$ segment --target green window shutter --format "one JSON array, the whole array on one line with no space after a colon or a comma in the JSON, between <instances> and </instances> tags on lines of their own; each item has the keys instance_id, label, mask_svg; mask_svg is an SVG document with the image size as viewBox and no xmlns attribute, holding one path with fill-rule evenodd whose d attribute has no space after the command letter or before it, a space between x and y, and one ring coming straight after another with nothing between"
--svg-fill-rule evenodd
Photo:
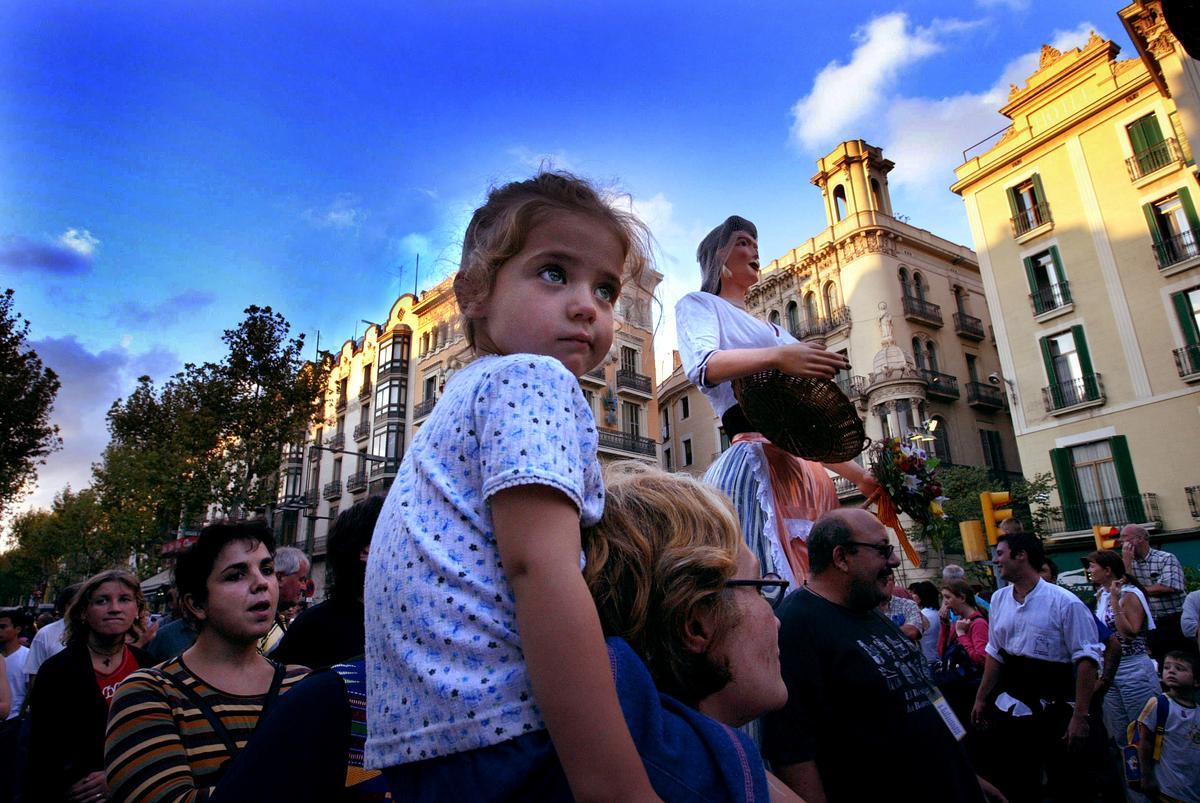
<instances>
[{"instance_id":1,"label":"green window shutter","mask_svg":"<svg viewBox=\"0 0 1200 803\"><path fill-rule=\"evenodd\" d=\"M1060 381L1055 371L1053 359L1048 338L1041 338L1039 341L1044 362L1045 369L1049 382L1049 387L1052 404L1055 409L1061 408L1063 406L1063 396Z\"/></svg>"},{"instance_id":2,"label":"green window shutter","mask_svg":"<svg viewBox=\"0 0 1200 803\"><path fill-rule=\"evenodd\" d=\"M1189 225L1194 237L1200 234L1200 218L1198 218L1196 208L1193 203L1188 187L1180 187L1178 190L1178 196L1185 212Z\"/></svg>"},{"instance_id":3,"label":"green window shutter","mask_svg":"<svg viewBox=\"0 0 1200 803\"><path fill-rule=\"evenodd\" d=\"M1018 214L1018 208L1016 198L1016 187L1011 187L1006 189L1005 193L1010 209L1011 217L1016 218Z\"/></svg>"},{"instance_id":4,"label":"green window shutter","mask_svg":"<svg viewBox=\"0 0 1200 803\"><path fill-rule=\"evenodd\" d=\"M1190 302L1187 296L1187 292L1173 293L1172 299L1185 341L1189 345L1195 345L1200 344L1200 333L1197 329Z\"/></svg>"},{"instance_id":5,"label":"green window shutter","mask_svg":"<svg viewBox=\"0 0 1200 803\"><path fill-rule=\"evenodd\" d=\"M1087 518L1080 500L1079 490L1069 449L1050 449L1051 466L1056 480L1066 530L1078 530L1088 527Z\"/></svg>"},{"instance_id":6,"label":"green window shutter","mask_svg":"<svg viewBox=\"0 0 1200 803\"><path fill-rule=\"evenodd\" d=\"M1131 143L1135 156L1164 141L1156 115L1152 113L1136 121L1128 127Z\"/></svg>"},{"instance_id":7,"label":"green window shutter","mask_svg":"<svg viewBox=\"0 0 1200 803\"><path fill-rule=\"evenodd\" d=\"M1164 264L1166 255L1162 232L1159 222L1159 216L1154 204L1149 203L1142 206L1143 210L1153 242L1154 249L1156 253L1160 265Z\"/></svg>"},{"instance_id":8,"label":"green window shutter","mask_svg":"<svg viewBox=\"0 0 1200 803\"><path fill-rule=\"evenodd\" d=\"M1032 177L1032 181L1036 203L1039 205L1046 203L1046 198L1042 182L1039 174L1035 173ZM1043 218L1039 216L1039 220L1043 222L1049 218L1047 217Z\"/></svg>"},{"instance_id":9,"label":"green window shutter","mask_svg":"<svg viewBox=\"0 0 1200 803\"><path fill-rule=\"evenodd\" d=\"M1117 477L1127 516L1131 522L1140 523L1146 521L1146 515L1134 471L1126 436L1113 436L1109 442Z\"/></svg>"},{"instance_id":10,"label":"green window shutter","mask_svg":"<svg viewBox=\"0 0 1200 803\"><path fill-rule=\"evenodd\" d=\"M1031 294L1033 294L1035 311L1038 314L1044 311L1044 304L1039 294L1039 288L1037 284L1034 268L1034 262L1032 257L1025 257L1023 261Z\"/></svg>"},{"instance_id":11,"label":"green window shutter","mask_svg":"<svg viewBox=\"0 0 1200 803\"><path fill-rule=\"evenodd\" d=\"M1060 285L1066 281L1066 277L1063 268L1059 250L1054 244L1049 249L1051 254L1058 281Z\"/></svg>"},{"instance_id":12,"label":"green window shutter","mask_svg":"<svg viewBox=\"0 0 1200 803\"><path fill-rule=\"evenodd\" d=\"M1083 377L1084 398L1088 400L1095 400L1100 398L1099 383L1095 375L1083 327L1074 325L1071 330Z\"/></svg>"},{"instance_id":13,"label":"green window shutter","mask_svg":"<svg viewBox=\"0 0 1200 803\"><path fill-rule=\"evenodd\" d=\"M1148 146L1143 126L1143 123L1146 118L1142 118L1127 126L1128 133L1132 150L1135 157L1145 151Z\"/></svg>"}]
</instances>

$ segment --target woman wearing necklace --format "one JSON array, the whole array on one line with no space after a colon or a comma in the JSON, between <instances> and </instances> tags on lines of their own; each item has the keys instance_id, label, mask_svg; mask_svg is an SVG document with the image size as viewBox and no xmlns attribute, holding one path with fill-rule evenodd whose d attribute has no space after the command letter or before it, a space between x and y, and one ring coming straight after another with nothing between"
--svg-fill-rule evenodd
<instances>
[{"instance_id":1,"label":"woman wearing necklace","mask_svg":"<svg viewBox=\"0 0 1200 803\"><path fill-rule=\"evenodd\" d=\"M147 605L134 575L117 569L99 573L85 582L65 612L64 650L45 661L38 673L30 698L31 724L29 764L26 776L26 800L84 803L109 799L109 791L104 773L103 748L109 705L118 684L138 668L152 664L150 656L130 642L141 635L141 621Z\"/></svg>"}]
</instances>

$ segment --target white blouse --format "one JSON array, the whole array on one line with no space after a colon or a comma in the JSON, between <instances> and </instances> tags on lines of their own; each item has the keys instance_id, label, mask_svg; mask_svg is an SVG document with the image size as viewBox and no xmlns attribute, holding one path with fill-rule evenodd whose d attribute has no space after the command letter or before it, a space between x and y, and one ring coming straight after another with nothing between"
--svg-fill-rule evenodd
<instances>
[{"instance_id":1,"label":"white blouse","mask_svg":"<svg viewBox=\"0 0 1200 803\"><path fill-rule=\"evenodd\" d=\"M718 351L734 349L771 347L799 342L781 327L760 320L716 295L703 292L692 292L680 299L676 306L676 321L680 358L688 378L707 397L718 417L737 404L730 381L714 386L708 383L705 374L708 360Z\"/></svg>"}]
</instances>

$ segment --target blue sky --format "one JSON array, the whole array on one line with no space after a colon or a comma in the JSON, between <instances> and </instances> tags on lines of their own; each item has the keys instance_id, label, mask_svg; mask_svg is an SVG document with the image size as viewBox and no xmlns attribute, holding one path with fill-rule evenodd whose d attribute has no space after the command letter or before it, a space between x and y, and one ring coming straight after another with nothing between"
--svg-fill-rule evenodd
<instances>
[{"instance_id":1,"label":"blue sky","mask_svg":"<svg viewBox=\"0 0 1200 803\"><path fill-rule=\"evenodd\" d=\"M697 282L693 253L700 236L732 212L756 221L764 260L774 258L825 227L818 190L808 184L816 159L845 138L864 137L897 163L891 179L894 209L915 224L970 246L961 200L947 191L963 149L1005 125L995 110L1034 67L1042 42L1079 46L1093 27L1133 55L1112 3L1015 0L864 2L853 8L788 0L743 6L698 2L340 2L77 2L0 0L0 285L16 288L16 307L32 321L36 348L64 380L55 413L67 446L43 468L32 504L44 504L65 484L82 487L106 440L102 413L144 372L162 380L185 363L219 356L221 330L236 324L247 304L270 305L325 346L361 333L360 318L380 320L398 293L412 290L417 253L422 289L453 270L465 221L490 184L528 175L545 160L626 192L659 239L664 310L656 347L667 355L674 339L671 305Z\"/></svg>"}]
</instances>

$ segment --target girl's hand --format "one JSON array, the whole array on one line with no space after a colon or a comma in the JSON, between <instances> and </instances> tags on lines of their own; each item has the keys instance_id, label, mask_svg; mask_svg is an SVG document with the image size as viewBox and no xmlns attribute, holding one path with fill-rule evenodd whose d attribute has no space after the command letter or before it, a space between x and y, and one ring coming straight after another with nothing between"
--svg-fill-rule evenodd
<instances>
[{"instance_id":1,"label":"girl's hand","mask_svg":"<svg viewBox=\"0 0 1200 803\"><path fill-rule=\"evenodd\" d=\"M776 347L773 363L776 368L782 372L797 377L823 379L832 379L839 370L845 370L849 368L848 360L839 353L827 351L825 348L803 343L796 343Z\"/></svg>"},{"instance_id":2,"label":"girl's hand","mask_svg":"<svg viewBox=\"0 0 1200 803\"><path fill-rule=\"evenodd\" d=\"M955 622L955 629L957 636L964 637L968 631L968 623L966 619L961 619L961 618Z\"/></svg>"},{"instance_id":3,"label":"girl's hand","mask_svg":"<svg viewBox=\"0 0 1200 803\"><path fill-rule=\"evenodd\" d=\"M865 498L870 499L882 489L870 470L865 470L861 479L855 483Z\"/></svg>"},{"instance_id":4,"label":"girl's hand","mask_svg":"<svg viewBox=\"0 0 1200 803\"><path fill-rule=\"evenodd\" d=\"M944 623L948 623L950 620L950 610L948 602L943 602L939 609L939 618Z\"/></svg>"}]
</instances>

